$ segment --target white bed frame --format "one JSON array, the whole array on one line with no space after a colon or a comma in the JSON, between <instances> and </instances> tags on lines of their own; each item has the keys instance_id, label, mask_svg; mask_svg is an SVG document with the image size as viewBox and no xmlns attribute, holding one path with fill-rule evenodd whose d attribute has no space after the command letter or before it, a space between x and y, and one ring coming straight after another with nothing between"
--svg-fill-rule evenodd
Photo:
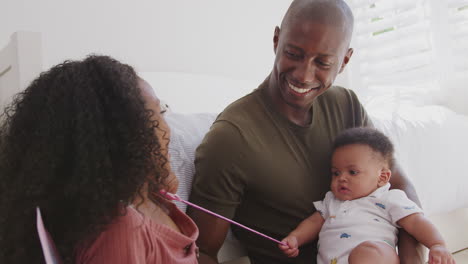
<instances>
[{"instance_id":1,"label":"white bed frame","mask_svg":"<svg viewBox=\"0 0 468 264\"><path fill-rule=\"evenodd\" d=\"M42 70L42 46L40 33L34 32L22 32L16 32L11 36L10 41L0 52L0 109L3 109L11 100L13 95L24 89L33 79L37 77Z\"/></svg>"}]
</instances>

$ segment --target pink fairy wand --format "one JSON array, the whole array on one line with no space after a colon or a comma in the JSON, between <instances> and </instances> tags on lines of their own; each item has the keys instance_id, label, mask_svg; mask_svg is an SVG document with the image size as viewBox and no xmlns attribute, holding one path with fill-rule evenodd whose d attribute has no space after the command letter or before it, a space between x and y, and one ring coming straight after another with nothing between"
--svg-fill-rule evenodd
<instances>
[{"instance_id":1,"label":"pink fairy wand","mask_svg":"<svg viewBox=\"0 0 468 264\"><path fill-rule=\"evenodd\" d=\"M166 198L184 203L197 209L222 219L238 226L254 233L282 245L287 246L287 244L278 240L275 239L262 233L252 229L239 223L227 218L215 213L197 205L182 199L176 194L170 193L163 190L159 192L166 197Z\"/></svg>"}]
</instances>

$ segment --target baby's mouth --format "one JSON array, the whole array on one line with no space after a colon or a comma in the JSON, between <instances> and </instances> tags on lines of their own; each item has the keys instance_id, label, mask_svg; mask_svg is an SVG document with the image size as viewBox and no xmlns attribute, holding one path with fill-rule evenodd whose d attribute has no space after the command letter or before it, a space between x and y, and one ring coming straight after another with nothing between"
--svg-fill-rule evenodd
<instances>
[{"instance_id":1,"label":"baby's mouth","mask_svg":"<svg viewBox=\"0 0 468 264\"><path fill-rule=\"evenodd\" d=\"M346 193L350 192L350 189L346 187L342 186L338 188L338 191L341 193Z\"/></svg>"}]
</instances>

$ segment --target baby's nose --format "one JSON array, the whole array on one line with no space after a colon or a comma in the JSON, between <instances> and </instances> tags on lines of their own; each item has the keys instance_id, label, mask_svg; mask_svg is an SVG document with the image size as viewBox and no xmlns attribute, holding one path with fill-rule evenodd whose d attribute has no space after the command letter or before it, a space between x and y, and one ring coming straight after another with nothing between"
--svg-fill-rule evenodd
<instances>
[{"instance_id":1,"label":"baby's nose","mask_svg":"<svg viewBox=\"0 0 468 264\"><path fill-rule=\"evenodd\" d=\"M340 175L338 180L341 182L346 182L348 178L345 174L342 174Z\"/></svg>"}]
</instances>

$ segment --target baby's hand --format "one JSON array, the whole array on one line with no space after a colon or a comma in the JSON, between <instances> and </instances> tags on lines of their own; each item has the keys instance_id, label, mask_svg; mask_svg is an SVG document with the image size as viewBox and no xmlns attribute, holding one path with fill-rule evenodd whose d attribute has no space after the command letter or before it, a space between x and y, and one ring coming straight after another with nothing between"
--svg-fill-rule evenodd
<instances>
[{"instance_id":1,"label":"baby's hand","mask_svg":"<svg viewBox=\"0 0 468 264\"><path fill-rule=\"evenodd\" d=\"M429 264L455 264L455 261L452 256L448 249L445 246L438 244L436 245L435 245L430 248L429 257Z\"/></svg>"},{"instance_id":2,"label":"baby's hand","mask_svg":"<svg viewBox=\"0 0 468 264\"><path fill-rule=\"evenodd\" d=\"M289 246L287 246L280 244L279 243L279 247L283 252L283 253L289 257L295 257L299 254L298 243L297 238L294 236L288 236L281 241L287 244Z\"/></svg>"}]
</instances>

